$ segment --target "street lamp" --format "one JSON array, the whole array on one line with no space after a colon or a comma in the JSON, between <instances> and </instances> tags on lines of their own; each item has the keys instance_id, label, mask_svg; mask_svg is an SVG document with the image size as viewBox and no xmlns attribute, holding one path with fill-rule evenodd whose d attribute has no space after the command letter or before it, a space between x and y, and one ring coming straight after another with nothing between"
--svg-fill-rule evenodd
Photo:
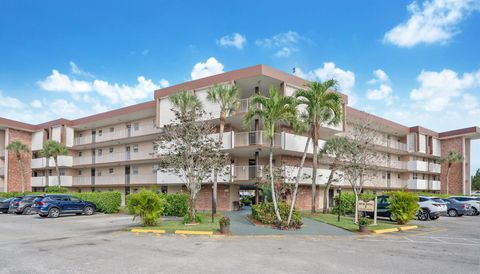
<instances>
[{"instance_id":1,"label":"street lamp","mask_svg":"<svg viewBox=\"0 0 480 274\"><path fill-rule=\"evenodd\" d=\"M337 190L338 196L339 194L339 200L338 198L339 202L338 215L338 222L340 222L341 206L341 193L342 191L340 185Z\"/></svg>"}]
</instances>

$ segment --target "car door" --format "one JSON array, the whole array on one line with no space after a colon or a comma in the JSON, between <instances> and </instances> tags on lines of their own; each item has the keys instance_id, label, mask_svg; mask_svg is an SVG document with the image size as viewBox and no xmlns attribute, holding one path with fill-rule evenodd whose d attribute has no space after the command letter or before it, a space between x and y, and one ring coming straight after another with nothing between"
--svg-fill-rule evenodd
<instances>
[{"instance_id":1,"label":"car door","mask_svg":"<svg viewBox=\"0 0 480 274\"><path fill-rule=\"evenodd\" d=\"M58 204L62 212L66 213L71 212L72 209L71 208L70 198L67 196L60 196L56 199L58 202Z\"/></svg>"},{"instance_id":2,"label":"car door","mask_svg":"<svg viewBox=\"0 0 480 274\"><path fill-rule=\"evenodd\" d=\"M377 215L385 217L388 216L388 205L389 205L387 196L379 196L377 202Z\"/></svg>"},{"instance_id":3,"label":"car door","mask_svg":"<svg viewBox=\"0 0 480 274\"><path fill-rule=\"evenodd\" d=\"M70 197L70 203L72 212L82 212L84 208L84 204L79 198L75 197Z\"/></svg>"}]
</instances>

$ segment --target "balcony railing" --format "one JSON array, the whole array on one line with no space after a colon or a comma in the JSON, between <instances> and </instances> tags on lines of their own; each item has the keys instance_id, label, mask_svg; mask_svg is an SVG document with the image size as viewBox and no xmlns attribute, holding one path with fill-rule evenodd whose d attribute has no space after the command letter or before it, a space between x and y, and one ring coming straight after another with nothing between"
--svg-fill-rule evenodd
<instances>
[{"instance_id":1,"label":"balcony railing","mask_svg":"<svg viewBox=\"0 0 480 274\"><path fill-rule=\"evenodd\" d=\"M249 132L241 132L235 133L234 140L234 146L236 147L255 146L253 145L264 146L270 146L270 141L268 137L266 135L264 131L253 131ZM273 146L276 147L281 147L281 134L279 133L275 133L273 139Z\"/></svg>"},{"instance_id":2,"label":"balcony railing","mask_svg":"<svg viewBox=\"0 0 480 274\"><path fill-rule=\"evenodd\" d=\"M402 169L406 170L407 168L407 162L395 160L390 160L390 164L389 167L397 169Z\"/></svg>"},{"instance_id":3,"label":"balcony railing","mask_svg":"<svg viewBox=\"0 0 480 274\"><path fill-rule=\"evenodd\" d=\"M433 163L429 163L428 166L428 171L434 173L440 173L441 171L441 165L439 164Z\"/></svg>"},{"instance_id":4,"label":"balcony railing","mask_svg":"<svg viewBox=\"0 0 480 274\"><path fill-rule=\"evenodd\" d=\"M88 156L74 157L73 162L74 166L83 165L100 164L117 162L139 160L144 160L155 159L157 156L152 155L153 151L152 152L144 151L132 152L134 151L126 152L112 152L114 153L105 152L101 155L92 156L92 155Z\"/></svg>"},{"instance_id":5,"label":"balcony railing","mask_svg":"<svg viewBox=\"0 0 480 274\"><path fill-rule=\"evenodd\" d=\"M39 176L37 177L32 177L31 180L31 186L34 187L43 187L47 186L47 178L44 176ZM61 186L70 187L72 186L73 178L72 176L60 176L61 184ZM57 186L59 185L58 178L56 175L52 175L48 177L48 186Z\"/></svg>"},{"instance_id":6,"label":"balcony railing","mask_svg":"<svg viewBox=\"0 0 480 274\"><path fill-rule=\"evenodd\" d=\"M60 155L57 159L59 168L60 167L72 167L73 163L73 158L72 156ZM47 166L47 162L45 157L41 157L43 158L36 158L31 160L31 168L33 169L46 168ZM55 162L52 156L49 160L49 167L55 167Z\"/></svg>"},{"instance_id":7,"label":"balcony railing","mask_svg":"<svg viewBox=\"0 0 480 274\"><path fill-rule=\"evenodd\" d=\"M408 164L408 170L411 171L428 171L428 162L420 161L409 161Z\"/></svg>"},{"instance_id":8,"label":"balcony railing","mask_svg":"<svg viewBox=\"0 0 480 274\"><path fill-rule=\"evenodd\" d=\"M250 166L234 166L233 174L234 178L234 180L253 180L257 178L262 177L263 171L263 166L258 166L252 165Z\"/></svg>"},{"instance_id":9,"label":"balcony railing","mask_svg":"<svg viewBox=\"0 0 480 274\"><path fill-rule=\"evenodd\" d=\"M136 131L133 127L120 130L116 130L112 132L103 132L100 136L98 133L94 135L90 135L78 137L75 138L74 145L82 145L101 142L111 141L126 138L132 137L141 136L152 134L161 133L163 129L160 129L152 126L144 125L140 125L139 129Z\"/></svg>"},{"instance_id":10,"label":"balcony railing","mask_svg":"<svg viewBox=\"0 0 480 274\"><path fill-rule=\"evenodd\" d=\"M4 167L0 167L0 176L4 176L5 174L5 168Z\"/></svg>"},{"instance_id":11,"label":"balcony railing","mask_svg":"<svg viewBox=\"0 0 480 274\"><path fill-rule=\"evenodd\" d=\"M237 113L247 113L251 106L250 99L248 98L244 99L241 99L240 101L240 105L238 109L237 108ZM262 105L256 104L256 108L258 109L262 109L263 107Z\"/></svg>"}]
</instances>

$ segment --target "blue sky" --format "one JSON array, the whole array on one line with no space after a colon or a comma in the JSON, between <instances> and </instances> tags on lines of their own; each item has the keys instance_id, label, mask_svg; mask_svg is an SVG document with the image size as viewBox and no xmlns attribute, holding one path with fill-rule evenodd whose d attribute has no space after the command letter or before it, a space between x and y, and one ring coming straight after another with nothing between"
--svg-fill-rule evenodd
<instances>
[{"instance_id":1,"label":"blue sky","mask_svg":"<svg viewBox=\"0 0 480 274\"><path fill-rule=\"evenodd\" d=\"M258 1L84 1L0 1L0 116L35 123L61 117L74 118L153 99L153 89L213 74L262 63L289 72L295 68L296 74L312 80L335 78L340 81L340 89L349 95L353 106L410 126L419 124L437 131L446 130L480 124L480 4L478 0L385 1L381 0L355 1ZM474 143L472 162L474 168L480 167L480 144Z\"/></svg>"}]
</instances>

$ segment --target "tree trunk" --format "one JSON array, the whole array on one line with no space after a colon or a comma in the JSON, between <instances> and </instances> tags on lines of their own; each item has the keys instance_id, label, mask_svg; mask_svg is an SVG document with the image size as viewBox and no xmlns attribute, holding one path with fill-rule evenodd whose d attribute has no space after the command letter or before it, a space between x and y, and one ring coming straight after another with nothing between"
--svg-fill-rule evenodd
<instances>
[{"instance_id":1,"label":"tree trunk","mask_svg":"<svg viewBox=\"0 0 480 274\"><path fill-rule=\"evenodd\" d=\"M294 191L292 196L292 200L289 212L287 223L288 227L290 225L291 219L296 201L298 188L299 184L300 176L301 176L301 172L303 168L305 160L308 150L308 146L310 142L310 135L307 139L305 146L304 151L300 164L299 170L298 170L296 179L295 184Z\"/></svg>"},{"instance_id":2,"label":"tree trunk","mask_svg":"<svg viewBox=\"0 0 480 274\"><path fill-rule=\"evenodd\" d=\"M279 211L276 199L275 188L273 170L273 135L270 139L269 168L270 177L271 183L271 187L272 199L274 207L274 210L278 221L281 222L282 222L282 220Z\"/></svg>"},{"instance_id":3,"label":"tree trunk","mask_svg":"<svg viewBox=\"0 0 480 274\"><path fill-rule=\"evenodd\" d=\"M356 223L358 223L358 200L359 200L358 196L358 192L356 188L354 188L355 198L355 216L354 214L355 218L354 221Z\"/></svg>"},{"instance_id":4,"label":"tree trunk","mask_svg":"<svg viewBox=\"0 0 480 274\"><path fill-rule=\"evenodd\" d=\"M212 207L212 213L216 215L217 208L218 188L218 171L214 169L214 177L213 188ZM222 148L223 146L223 137L224 129L226 118L226 113L222 111L220 114L220 124L219 137L219 141L221 145Z\"/></svg>"},{"instance_id":5,"label":"tree trunk","mask_svg":"<svg viewBox=\"0 0 480 274\"><path fill-rule=\"evenodd\" d=\"M45 157L46 159L45 177L46 181L46 187L50 186L49 185L49 157Z\"/></svg>"},{"instance_id":6,"label":"tree trunk","mask_svg":"<svg viewBox=\"0 0 480 274\"><path fill-rule=\"evenodd\" d=\"M21 160L21 155L17 155L17 158L19 165L21 175L22 187L22 193L26 192L25 191L25 176L24 171L23 164Z\"/></svg>"},{"instance_id":7,"label":"tree trunk","mask_svg":"<svg viewBox=\"0 0 480 274\"><path fill-rule=\"evenodd\" d=\"M447 169L446 178L446 194L449 195L449 175L451 167L451 165L449 164Z\"/></svg>"},{"instance_id":8,"label":"tree trunk","mask_svg":"<svg viewBox=\"0 0 480 274\"><path fill-rule=\"evenodd\" d=\"M57 175L58 183L59 188L61 185L61 177L59 171L58 162L58 158L56 157L54 157L55 166Z\"/></svg>"},{"instance_id":9,"label":"tree trunk","mask_svg":"<svg viewBox=\"0 0 480 274\"><path fill-rule=\"evenodd\" d=\"M327 213L328 209L329 199L329 191L330 187L333 182L333 178L336 171L336 168L332 166L330 174L325 188L323 203L323 213Z\"/></svg>"},{"instance_id":10,"label":"tree trunk","mask_svg":"<svg viewBox=\"0 0 480 274\"><path fill-rule=\"evenodd\" d=\"M316 189L317 169L317 165L318 155L317 151L318 147L318 141L313 138L313 158L312 169L313 167L312 174L312 193L311 212L314 213L315 213L316 209Z\"/></svg>"},{"instance_id":11,"label":"tree trunk","mask_svg":"<svg viewBox=\"0 0 480 274\"><path fill-rule=\"evenodd\" d=\"M196 194L194 194L194 190L190 190L190 194L189 209L189 214L190 218L193 223L196 222L196 211L195 207L196 201Z\"/></svg>"}]
</instances>

